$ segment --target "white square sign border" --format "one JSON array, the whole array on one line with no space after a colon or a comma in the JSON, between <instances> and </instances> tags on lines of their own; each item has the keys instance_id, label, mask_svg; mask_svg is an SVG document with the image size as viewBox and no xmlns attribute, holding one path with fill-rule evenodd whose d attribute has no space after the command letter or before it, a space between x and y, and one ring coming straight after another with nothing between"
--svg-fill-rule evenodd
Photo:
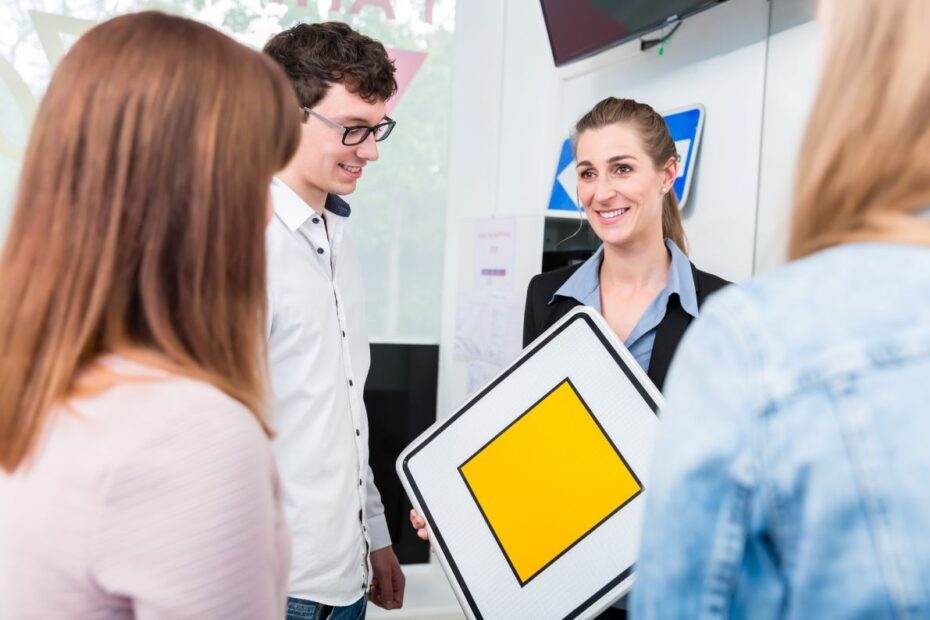
<instances>
[{"instance_id":1,"label":"white square sign border","mask_svg":"<svg viewBox=\"0 0 930 620\"><path fill-rule=\"evenodd\" d=\"M630 353L618 342L602 317L590 308L578 307L564 317L523 351L518 359L472 397L449 417L434 424L409 445L397 459L396 469L400 479L415 507L427 521L432 543L464 610L468 616L481 620L483 616L459 568L453 558L441 530L436 526L422 493L410 470L410 461L442 432L449 427L543 348L547 344L578 321L583 321L617 365L653 414L657 415L662 403L661 394L649 380ZM569 618L579 618L613 592L627 585L634 569L631 564L622 571L564 617Z\"/></svg>"}]
</instances>

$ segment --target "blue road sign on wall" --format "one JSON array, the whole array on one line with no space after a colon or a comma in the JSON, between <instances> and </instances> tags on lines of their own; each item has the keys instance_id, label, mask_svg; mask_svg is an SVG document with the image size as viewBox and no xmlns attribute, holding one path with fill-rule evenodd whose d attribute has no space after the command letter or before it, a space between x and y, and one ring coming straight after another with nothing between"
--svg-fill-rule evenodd
<instances>
[{"instance_id":1,"label":"blue road sign on wall","mask_svg":"<svg viewBox=\"0 0 930 620\"><path fill-rule=\"evenodd\" d=\"M563 140L559 160L549 202L549 209L554 210L574 211L578 209L576 198L576 192L577 180L571 138Z\"/></svg>"},{"instance_id":2,"label":"blue road sign on wall","mask_svg":"<svg viewBox=\"0 0 930 620\"><path fill-rule=\"evenodd\" d=\"M704 118L704 110L703 105L697 104L667 113L663 115L677 149L679 160L678 175L674 184L674 189L678 198L680 207L684 208L688 198L700 144Z\"/></svg>"}]
</instances>

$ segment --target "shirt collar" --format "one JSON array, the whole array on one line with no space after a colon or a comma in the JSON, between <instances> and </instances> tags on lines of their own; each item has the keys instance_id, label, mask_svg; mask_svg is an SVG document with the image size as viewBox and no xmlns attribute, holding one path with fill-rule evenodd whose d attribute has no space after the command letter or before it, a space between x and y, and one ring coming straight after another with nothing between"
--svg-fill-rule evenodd
<instances>
[{"instance_id":1,"label":"shirt collar","mask_svg":"<svg viewBox=\"0 0 930 620\"><path fill-rule=\"evenodd\" d=\"M277 216L292 232L297 230L316 213L312 208L285 183L275 177L271 183L271 189L274 211ZM324 209L340 217L349 217L351 209L347 202L337 195L327 194Z\"/></svg>"},{"instance_id":2,"label":"shirt collar","mask_svg":"<svg viewBox=\"0 0 930 620\"><path fill-rule=\"evenodd\" d=\"M351 213L351 209L348 203L340 197L334 194L328 194L326 200L324 208L328 211L342 217L348 218Z\"/></svg>"},{"instance_id":3,"label":"shirt collar","mask_svg":"<svg viewBox=\"0 0 930 620\"><path fill-rule=\"evenodd\" d=\"M557 297L566 297L575 299L582 304L601 312L599 285L599 272L603 257L604 249L602 244L590 258L585 261L563 284L552 296L548 303L553 304Z\"/></svg>"},{"instance_id":4,"label":"shirt collar","mask_svg":"<svg viewBox=\"0 0 930 620\"><path fill-rule=\"evenodd\" d=\"M599 270L603 259L603 244L595 253L573 273L553 295L548 303L552 304L558 297L569 297L600 312ZM671 239L666 239L665 243L671 258L668 281L665 290L661 293L666 299L673 293L678 295L682 308L693 317L698 317L697 295L690 261Z\"/></svg>"},{"instance_id":5,"label":"shirt collar","mask_svg":"<svg viewBox=\"0 0 930 620\"><path fill-rule=\"evenodd\" d=\"M671 239L666 239L665 243L671 257L671 262L667 287L669 296L674 293L678 295L682 309L694 318L698 316L697 292L695 286L694 277L690 261Z\"/></svg>"}]
</instances>

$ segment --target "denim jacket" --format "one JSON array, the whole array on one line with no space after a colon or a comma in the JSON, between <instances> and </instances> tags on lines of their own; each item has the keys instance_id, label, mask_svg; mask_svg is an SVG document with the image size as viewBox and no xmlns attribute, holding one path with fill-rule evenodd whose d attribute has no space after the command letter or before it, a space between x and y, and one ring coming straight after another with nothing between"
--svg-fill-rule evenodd
<instances>
[{"instance_id":1,"label":"denim jacket","mask_svg":"<svg viewBox=\"0 0 930 620\"><path fill-rule=\"evenodd\" d=\"M930 247L877 244L849 244L822 251L739 287L731 287L710 299L683 340L669 374L654 467L646 484L647 504L637 578L632 597L633 618L930 618Z\"/></svg>"}]
</instances>

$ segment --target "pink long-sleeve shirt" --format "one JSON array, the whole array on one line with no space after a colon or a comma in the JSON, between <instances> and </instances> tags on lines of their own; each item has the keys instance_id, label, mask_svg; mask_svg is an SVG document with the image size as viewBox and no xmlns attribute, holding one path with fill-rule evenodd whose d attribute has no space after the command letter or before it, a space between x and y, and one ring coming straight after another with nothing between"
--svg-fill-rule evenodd
<instances>
[{"instance_id":1,"label":"pink long-sleeve shirt","mask_svg":"<svg viewBox=\"0 0 930 620\"><path fill-rule=\"evenodd\" d=\"M130 378L92 397L73 399L55 412L33 458L11 475L0 473L0 620L27 620L35 618L138 619L267 619L284 617L290 544L282 512L281 491L269 442L255 419L244 406L208 384L155 369L121 357L104 358L107 368Z\"/></svg>"}]
</instances>

